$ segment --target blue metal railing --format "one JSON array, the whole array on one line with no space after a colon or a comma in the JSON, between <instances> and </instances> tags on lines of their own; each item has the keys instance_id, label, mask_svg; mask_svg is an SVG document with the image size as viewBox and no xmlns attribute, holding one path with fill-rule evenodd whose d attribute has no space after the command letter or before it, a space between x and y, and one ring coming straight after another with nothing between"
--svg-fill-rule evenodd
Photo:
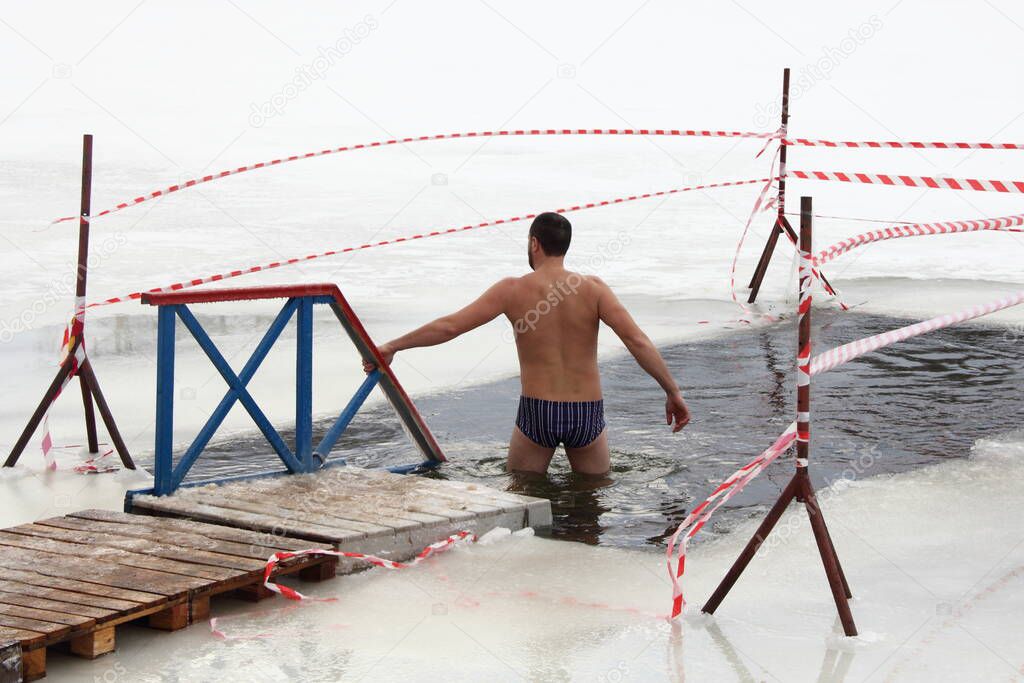
<instances>
[{"instance_id":1,"label":"blue metal railing","mask_svg":"<svg viewBox=\"0 0 1024 683\"><path fill-rule=\"evenodd\" d=\"M143 302L158 306L156 431L153 494L167 495L179 487L234 405L240 402L290 473L312 472L326 465L330 452L375 387L380 384L421 450L428 456L426 463L390 468L400 473L438 465L444 457L422 419L389 368L382 365L379 352L336 287L322 285L285 288L255 288L240 290L216 290L204 295L175 293L148 296ZM363 357L380 366L368 375L315 448L313 444L312 409L313 307L318 304L330 304ZM175 338L178 319L182 322L228 385L226 393L176 464L173 459ZM240 372L236 374L189 308L187 304L238 299L282 298L286 296L287 300ZM249 392L247 386L293 316L297 323L295 431L294 450L290 448Z\"/></svg>"}]
</instances>

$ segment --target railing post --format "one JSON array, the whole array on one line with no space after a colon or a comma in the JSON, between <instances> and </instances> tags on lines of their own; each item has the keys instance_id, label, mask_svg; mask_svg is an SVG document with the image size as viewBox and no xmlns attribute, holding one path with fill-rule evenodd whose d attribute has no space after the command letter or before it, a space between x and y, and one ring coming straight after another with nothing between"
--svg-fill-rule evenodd
<instances>
[{"instance_id":1,"label":"railing post","mask_svg":"<svg viewBox=\"0 0 1024 683\"><path fill-rule=\"evenodd\" d=\"M154 466L154 490L157 495L165 495L173 491L173 463L172 459L173 439L174 381L176 305L163 305L158 308L157 370L155 447Z\"/></svg>"},{"instance_id":2,"label":"railing post","mask_svg":"<svg viewBox=\"0 0 1024 683\"><path fill-rule=\"evenodd\" d=\"M312 471L315 467L313 460L312 435L312 385L313 301L312 297L303 297L298 300L297 323L296 393L295 442L295 456L306 471Z\"/></svg>"},{"instance_id":3,"label":"railing post","mask_svg":"<svg viewBox=\"0 0 1024 683\"><path fill-rule=\"evenodd\" d=\"M319 466L325 464L333 447L344 432L358 411L380 380L381 372L378 368L369 373L352 398L340 414L338 418L319 443L314 452L314 456Z\"/></svg>"}]
</instances>

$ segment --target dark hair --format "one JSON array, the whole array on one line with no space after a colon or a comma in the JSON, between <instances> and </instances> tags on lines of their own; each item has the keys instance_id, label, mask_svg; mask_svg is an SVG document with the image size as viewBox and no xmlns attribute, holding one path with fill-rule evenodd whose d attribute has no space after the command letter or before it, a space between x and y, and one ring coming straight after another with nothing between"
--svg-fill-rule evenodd
<instances>
[{"instance_id":1,"label":"dark hair","mask_svg":"<svg viewBox=\"0 0 1024 683\"><path fill-rule=\"evenodd\" d=\"M536 237L546 256L564 256L568 249L571 241L572 230L570 222L561 214L550 212L537 215L530 227L529 236Z\"/></svg>"}]
</instances>

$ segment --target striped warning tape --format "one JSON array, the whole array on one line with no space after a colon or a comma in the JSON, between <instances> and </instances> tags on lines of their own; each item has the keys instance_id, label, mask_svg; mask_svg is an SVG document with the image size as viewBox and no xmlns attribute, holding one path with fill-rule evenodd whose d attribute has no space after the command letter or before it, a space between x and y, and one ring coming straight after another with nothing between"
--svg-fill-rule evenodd
<instances>
[{"instance_id":1,"label":"striped warning tape","mask_svg":"<svg viewBox=\"0 0 1024 683\"><path fill-rule=\"evenodd\" d=\"M179 282L161 287L130 293L89 304L89 308L140 299L144 293L153 293L175 291L258 272L309 261L320 258L421 239L533 219L537 214L528 214L422 233L331 250L221 273ZM566 213L651 198L660 197L697 190L769 183L772 178L761 178L748 180L730 181L682 187L659 191L576 205L552 210L557 213Z\"/></svg>"},{"instance_id":2,"label":"striped warning tape","mask_svg":"<svg viewBox=\"0 0 1024 683\"><path fill-rule=\"evenodd\" d=\"M74 343L75 335L80 336L81 332L81 320L80 315L84 315L79 304L80 298L76 297L76 314L71 326L76 330L69 339L69 332L66 328L61 363L65 361L66 355L73 352L74 358L70 371L57 390L43 417L43 435L41 441L41 448L44 460L44 467L48 470L57 470L57 465L53 451L55 447L49 425L49 409L77 373L87 357L83 343Z\"/></svg>"},{"instance_id":3,"label":"striped warning tape","mask_svg":"<svg viewBox=\"0 0 1024 683\"><path fill-rule=\"evenodd\" d=\"M914 149L969 149L992 150L1024 150L1024 143L998 143L982 142L978 143L958 142L927 142L905 141L838 141L797 138L785 138L781 142L788 146L817 146L835 148L858 148L891 149L909 148Z\"/></svg>"},{"instance_id":4,"label":"striped warning tape","mask_svg":"<svg viewBox=\"0 0 1024 683\"><path fill-rule=\"evenodd\" d=\"M670 620L678 617L685 604L682 588L682 580L685 570L686 551L689 542L702 528L718 508L741 491L796 440L797 424L794 420L769 448L727 478L700 504L694 507L670 538L666 553L669 574L671 579L673 596ZM677 547L680 555L674 558Z\"/></svg>"},{"instance_id":5,"label":"striped warning tape","mask_svg":"<svg viewBox=\"0 0 1024 683\"><path fill-rule=\"evenodd\" d=\"M876 174L845 172L804 171L790 170L789 175L798 179L833 181L894 186L993 192L1004 193L1024 193L1024 181L963 179L961 178Z\"/></svg>"},{"instance_id":6,"label":"striped warning tape","mask_svg":"<svg viewBox=\"0 0 1024 683\"><path fill-rule=\"evenodd\" d=\"M305 600L309 598L296 590L270 581L271 574L279 562L295 557L311 555L328 556L361 560L386 569L405 569L416 565L433 555L449 550L462 541L471 543L477 540L476 535L471 532L464 530L456 533L441 541L428 545L409 562L399 562L366 554L325 549L309 549L297 551L275 553L269 557L265 567L263 577L265 587L291 600Z\"/></svg>"},{"instance_id":7,"label":"striped warning tape","mask_svg":"<svg viewBox=\"0 0 1024 683\"><path fill-rule=\"evenodd\" d=\"M818 253L814 259L814 266L820 266L853 249L874 242L908 237L986 231L1024 232L1020 226L1024 225L1024 213L999 218L913 224L894 226L857 235L837 243Z\"/></svg>"},{"instance_id":8,"label":"striped warning tape","mask_svg":"<svg viewBox=\"0 0 1024 683\"><path fill-rule=\"evenodd\" d=\"M112 207L92 214L92 219L108 215L136 205L192 187L249 171L276 166L286 163L345 152L422 142L444 140L526 136L594 136L598 135L615 136L663 136L773 139L781 137L781 132L759 132L667 129L593 129L548 128L544 129L526 129L481 131L446 133L390 139L350 145L293 155L251 164L206 175L144 194L122 202ZM79 216L67 216L56 219L53 223L79 220Z\"/></svg>"},{"instance_id":9,"label":"striped warning tape","mask_svg":"<svg viewBox=\"0 0 1024 683\"><path fill-rule=\"evenodd\" d=\"M809 328L803 328L808 322L807 316L810 312L813 298L811 290L813 265L811 253L801 244L798 248L799 254L799 265L798 278L799 286L798 319L797 323L803 343L797 351L796 360L796 377L798 410L797 417L797 441L804 444L810 443L810 419L809 410L811 339ZM806 460L798 456L797 467L806 467Z\"/></svg>"},{"instance_id":10,"label":"striped warning tape","mask_svg":"<svg viewBox=\"0 0 1024 683\"><path fill-rule=\"evenodd\" d=\"M832 369L873 351L913 337L969 320L1024 303L1024 290L986 304L976 305L960 312L938 316L924 321L852 342L832 349L816 356L811 362L811 374L815 375Z\"/></svg>"}]
</instances>

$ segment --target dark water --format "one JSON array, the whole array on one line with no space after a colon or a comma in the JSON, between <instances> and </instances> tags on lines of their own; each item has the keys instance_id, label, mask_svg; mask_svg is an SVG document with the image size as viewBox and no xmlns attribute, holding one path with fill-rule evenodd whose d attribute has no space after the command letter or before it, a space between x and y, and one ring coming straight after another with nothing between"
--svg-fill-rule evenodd
<instances>
[{"instance_id":1,"label":"dark water","mask_svg":"<svg viewBox=\"0 0 1024 683\"><path fill-rule=\"evenodd\" d=\"M795 329L791 320L763 330L745 330L716 340L677 344L661 350L681 385L695 419L681 434L672 435L664 424L663 393L629 356L601 364L613 468L608 478L597 481L574 478L561 452L556 453L549 476L532 482L514 482L505 471L505 450L514 420L519 390L517 378L421 398L417 404L451 461L431 476L477 482L551 499L554 513L553 537L611 546L660 545L695 503L699 503L719 481L768 446L793 418ZM812 390L812 472L817 483L899 472L951 458L965 457L975 440L1021 427L1021 405L1024 356L1014 336L1000 329L958 327L919 337L815 378ZM413 463L422 459L406 438L388 405L361 411L332 454L356 465L373 467ZM257 462L275 470L280 463L255 429L252 436L213 444L193 468L192 479L254 471ZM773 501L793 470L785 456L717 514L711 532L726 532L738 522L758 513ZM853 313L817 313L814 337L818 351L897 327L908 321ZM317 425L317 436L330 425L327 420Z\"/></svg>"}]
</instances>

